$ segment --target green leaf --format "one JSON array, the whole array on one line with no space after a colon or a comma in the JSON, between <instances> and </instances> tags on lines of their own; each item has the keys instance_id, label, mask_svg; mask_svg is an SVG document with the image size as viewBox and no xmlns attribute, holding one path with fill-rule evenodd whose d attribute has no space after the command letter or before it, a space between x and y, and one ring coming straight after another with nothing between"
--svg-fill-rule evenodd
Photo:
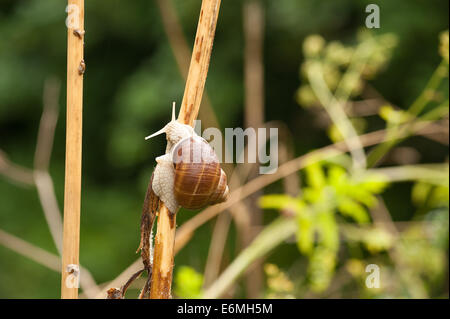
<instances>
[{"instance_id":1,"label":"green leaf","mask_svg":"<svg viewBox=\"0 0 450 319\"><path fill-rule=\"evenodd\" d=\"M200 298L201 294L201 290L203 283L203 276L192 268L187 266L180 266L176 274L175 279L175 288L174 290L177 296L181 298Z\"/></svg>"},{"instance_id":2,"label":"green leaf","mask_svg":"<svg viewBox=\"0 0 450 319\"><path fill-rule=\"evenodd\" d=\"M260 197L259 202L259 206L264 209L276 209L280 210L290 208L296 211L298 210L298 199L292 197L288 195L280 194L274 194L272 195L265 195Z\"/></svg>"},{"instance_id":3,"label":"green leaf","mask_svg":"<svg viewBox=\"0 0 450 319\"><path fill-rule=\"evenodd\" d=\"M368 191L359 185L353 185L350 187L348 187L345 193L346 195L354 200L359 202L367 206L368 207L373 207L378 203L377 198Z\"/></svg>"},{"instance_id":4,"label":"green leaf","mask_svg":"<svg viewBox=\"0 0 450 319\"><path fill-rule=\"evenodd\" d=\"M366 176L364 182L357 184L367 191L374 194L379 194L383 192L386 188L388 186L388 182L387 182L385 177L379 174L371 174Z\"/></svg>"},{"instance_id":5,"label":"green leaf","mask_svg":"<svg viewBox=\"0 0 450 319\"><path fill-rule=\"evenodd\" d=\"M339 188L347 183L348 183L347 173L346 173L345 169L339 166L334 165L330 167L328 174L328 180L330 184L336 188Z\"/></svg>"},{"instance_id":6,"label":"green leaf","mask_svg":"<svg viewBox=\"0 0 450 319\"><path fill-rule=\"evenodd\" d=\"M305 168L307 180L308 185L314 188L318 189L323 188L326 184L326 180L325 175L323 171L322 166L320 163L314 163L309 165Z\"/></svg>"},{"instance_id":7,"label":"green leaf","mask_svg":"<svg viewBox=\"0 0 450 319\"><path fill-rule=\"evenodd\" d=\"M309 255L313 251L314 241L314 226L312 217L308 211L304 210L301 213L297 215L297 220L298 226L296 235L297 239L297 245L300 252L304 254Z\"/></svg>"},{"instance_id":8,"label":"green leaf","mask_svg":"<svg viewBox=\"0 0 450 319\"><path fill-rule=\"evenodd\" d=\"M333 251L337 251L339 246L339 235L338 226L334 216L334 212L323 212L318 214L317 219L317 229L319 233L320 237L320 245L321 245Z\"/></svg>"},{"instance_id":9,"label":"green leaf","mask_svg":"<svg viewBox=\"0 0 450 319\"><path fill-rule=\"evenodd\" d=\"M322 190L323 189L317 189L309 187L305 187L304 189L303 187L303 199L308 202L311 203L315 203L321 200Z\"/></svg>"},{"instance_id":10,"label":"green leaf","mask_svg":"<svg viewBox=\"0 0 450 319\"><path fill-rule=\"evenodd\" d=\"M411 119L411 115L404 111L399 110L395 110L392 106L388 105L381 107L379 113L380 117L386 121L386 122L391 124L398 125L406 122Z\"/></svg>"},{"instance_id":11,"label":"green leaf","mask_svg":"<svg viewBox=\"0 0 450 319\"><path fill-rule=\"evenodd\" d=\"M433 188L429 202L430 206L435 207L441 206L443 205L448 206L449 198L449 188L445 186L435 186L437 187Z\"/></svg>"},{"instance_id":12,"label":"green leaf","mask_svg":"<svg viewBox=\"0 0 450 319\"><path fill-rule=\"evenodd\" d=\"M369 217L365 208L361 205L355 201L347 197L343 197L339 199L338 204L338 209L342 215L350 217L360 224L364 224L369 222Z\"/></svg>"},{"instance_id":13,"label":"green leaf","mask_svg":"<svg viewBox=\"0 0 450 319\"><path fill-rule=\"evenodd\" d=\"M311 289L316 292L320 292L326 290L329 285L333 275L336 262L336 252L327 248L323 247L318 247L311 256L308 271L308 275L310 282Z\"/></svg>"},{"instance_id":14,"label":"green leaf","mask_svg":"<svg viewBox=\"0 0 450 319\"><path fill-rule=\"evenodd\" d=\"M428 183L422 182L418 182L413 186L411 195L413 203L418 206L424 205L431 191L432 187L432 185Z\"/></svg>"}]
</instances>

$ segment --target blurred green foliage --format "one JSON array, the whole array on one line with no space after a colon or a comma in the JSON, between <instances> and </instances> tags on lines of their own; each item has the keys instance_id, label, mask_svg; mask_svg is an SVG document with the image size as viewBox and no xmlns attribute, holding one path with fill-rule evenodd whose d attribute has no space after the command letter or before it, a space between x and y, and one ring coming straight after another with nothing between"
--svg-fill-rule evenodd
<instances>
[{"instance_id":1,"label":"blurred green foliage","mask_svg":"<svg viewBox=\"0 0 450 319\"><path fill-rule=\"evenodd\" d=\"M115 277L137 258L135 251L139 243L140 210L156 156L164 151L163 138L146 144L143 137L160 128L169 118L171 100L181 101L184 87L154 1L86 0L85 58L87 66L84 86L83 179L81 234L81 263L92 272L97 282L103 283ZM444 268L448 250L448 188L423 184L403 183L389 187L382 196L394 220L414 221L417 217L430 222L430 231L411 229L402 241L395 241L374 230L354 234L349 230L348 250L339 252L350 258L336 259L339 241L336 224L336 215L363 223L367 221L367 208L375 203L374 196L382 188L364 187L338 165L308 167L307 187L300 198L289 198L290 208L304 212L299 206L308 204L320 212L313 227L307 213L297 219L310 241L298 243L307 258L291 252L296 250L294 243L281 246L267 259L277 268L266 270L268 296L307 297L311 286L318 292L334 285L331 276L335 268L344 269L362 283L349 282L339 286L340 296L373 297L373 291L363 288L365 259L383 263L394 277L401 271L390 265L386 250L392 246L407 271L403 273L406 282L410 278L418 288L407 291L405 282L391 281L392 285L375 296L405 297L418 296L437 297L448 296L448 287L443 283L448 274ZM372 1L345 0L329 1L295 0L265 1L266 15L265 47L266 119L284 121L294 137L295 156L329 144L329 138L312 110L297 107L298 88L308 85L304 78L299 79L299 68L309 55L321 50L334 63L329 72L330 82L336 74L336 65L345 66L348 62L349 52L358 42L353 40L365 21L365 6ZM45 79L55 75L64 83L66 74L66 53L65 2L53 0L1 0L0 5L0 148L15 163L32 168L38 124L42 110L42 93ZM387 68L379 68L384 60L379 60L377 78L370 69L366 80L389 101L403 108L411 104L422 90L441 59L436 48L448 62L448 33L437 36L448 27L448 1L380 0L381 28L375 35L395 34L396 49L389 53L390 62ZM223 0L210 71L206 87L222 127L242 127L244 101L243 68L242 1ZM56 254L56 249L50 236L35 189L12 184L0 175L0 228ZM59 298L60 275L0 245L0 298ZM213 224L209 223L196 232L191 242L175 257L176 295L194 298L200 290ZM65 94L63 89L60 99L60 119L57 127L50 169L60 207L63 203L65 133ZM199 0L173 0L189 44L193 42L200 4ZM448 155L448 148L419 137L405 143L416 148L423 162L442 162ZM223 258L230 261L238 254L233 227ZM367 132L384 126L384 121L370 116L361 127ZM193 216L193 212L181 211L176 219L179 225ZM282 183L277 183L267 188L267 193L282 193ZM444 96L448 96L448 79L438 89ZM350 190L364 193L363 200L352 198ZM246 297L239 285L234 296ZM264 220L269 223L273 216L265 213ZM319 244L319 249L311 250L311 244ZM322 235L312 240L311 232ZM325 290L321 296L335 296ZM319 198L326 198L322 208ZM307 38L319 33L320 37Z\"/></svg>"},{"instance_id":2,"label":"blurred green foliage","mask_svg":"<svg viewBox=\"0 0 450 319\"><path fill-rule=\"evenodd\" d=\"M334 271L339 245L339 228L335 215L338 211L342 216L350 218L360 224L369 224L370 218L365 207L373 207L378 203L375 195L381 193L387 185L382 176L366 176L361 180L356 180L348 175L344 168L333 164L324 166L319 162L309 165L305 168L306 182L302 189L302 194L296 198L285 195L265 195L260 200L260 206L265 209L291 209L295 211L298 226L297 237L297 244L300 252L308 256L311 264L308 269L312 289L319 292L325 290L328 286ZM375 234L371 237L377 238L379 234ZM368 232L366 236L372 236Z\"/></svg>"}]
</instances>

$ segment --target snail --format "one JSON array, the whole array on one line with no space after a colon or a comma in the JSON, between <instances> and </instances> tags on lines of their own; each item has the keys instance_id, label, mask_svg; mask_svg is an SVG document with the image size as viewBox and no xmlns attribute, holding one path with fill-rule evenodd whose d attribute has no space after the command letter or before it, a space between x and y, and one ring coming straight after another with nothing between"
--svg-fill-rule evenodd
<instances>
[{"instance_id":1,"label":"snail","mask_svg":"<svg viewBox=\"0 0 450 319\"><path fill-rule=\"evenodd\" d=\"M172 119L163 129L145 138L147 140L164 133L166 134L167 143L166 154L156 158L157 165L154 172L152 184L153 191L172 213L176 212L179 206L190 210L199 209L211 205L226 201L229 191L227 184L227 177L224 171L221 169L219 160L213 149L206 140L196 134L192 127L178 122L175 117L175 103L173 103Z\"/></svg>"}]
</instances>

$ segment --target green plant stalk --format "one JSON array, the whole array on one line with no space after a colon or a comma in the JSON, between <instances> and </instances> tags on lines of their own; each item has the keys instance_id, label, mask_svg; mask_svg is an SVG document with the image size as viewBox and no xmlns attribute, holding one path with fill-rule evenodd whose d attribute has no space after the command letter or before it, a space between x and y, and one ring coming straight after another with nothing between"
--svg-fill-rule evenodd
<instances>
[{"instance_id":1,"label":"green plant stalk","mask_svg":"<svg viewBox=\"0 0 450 319\"><path fill-rule=\"evenodd\" d=\"M296 221L290 218L280 217L267 226L255 239L230 265L212 285L204 291L202 298L209 299L218 298L224 294L238 278L238 277L244 273L248 266L252 264L257 259L265 255L280 244L285 240L294 235L297 229Z\"/></svg>"},{"instance_id":2,"label":"green plant stalk","mask_svg":"<svg viewBox=\"0 0 450 319\"><path fill-rule=\"evenodd\" d=\"M341 79L334 94L329 89L323 77L323 71L321 65L317 62L308 74L308 79L314 92L336 126L344 138L344 140L348 145L356 169L364 169L366 166L366 157L364 150L357 133L354 127L343 108L343 106L349 99L352 92L355 88L355 86L347 90L344 85L346 79L356 76L360 78L365 67L372 54L370 42L368 43L359 45L352 58L352 62Z\"/></svg>"},{"instance_id":3,"label":"green plant stalk","mask_svg":"<svg viewBox=\"0 0 450 319\"><path fill-rule=\"evenodd\" d=\"M427 84L425 88L419 96L409 108L407 112L414 116L418 116L430 101L434 91L436 90L446 76L448 67L447 61L443 60L436 69ZM403 138L397 138L402 132L398 128L398 126L393 126L391 133L394 138L384 142L377 146L369 155L367 160L368 164L368 167L372 167L376 165L383 156L396 145L405 139L407 136ZM445 103L420 117L421 119L431 120L439 118L434 116L441 114L441 116L448 113L448 99ZM408 130L411 125L407 125L402 129ZM414 120L409 123L412 125ZM445 112L445 107L447 108L447 112Z\"/></svg>"},{"instance_id":4,"label":"green plant stalk","mask_svg":"<svg viewBox=\"0 0 450 319\"><path fill-rule=\"evenodd\" d=\"M395 182L416 181L422 180L437 185L448 185L448 176L449 166L447 162L443 164L428 164L408 165L391 167L372 169L367 170L364 174L379 174L386 178L387 181L391 183Z\"/></svg>"},{"instance_id":5,"label":"green plant stalk","mask_svg":"<svg viewBox=\"0 0 450 319\"><path fill-rule=\"evenodd\" d=\"M308 73L308 79L315 94L344 138L345 142L348 146L353 159L354 167L360 169L364 169L366 165L366 157L361 142L358 138L358 134L350 121L342 107L342 101L338 101L332 94L327 85L323 77L323 71L319 62L315 62L311 67Z\"/></svg>"},{"instance_id":6,"label":"green plant stalk","mask_svg":"<svg viewBox=\"0 0 450 319\"><path fill-rule=\"evenodd\" d=\"M414 120L401 127L397 126L392 127L386 136L390 138L380 144L369 154L368 159L368 167L372 167L376 165L380 159L396 145L407 139L411 134L411 130L414 125L418 122L418 120ZM421 121L434 121L441 118L449 113L448 100L447 101L434 109L425 114L418 119Z\"/></svg>"},{"instance_id":7,"label":"green plant stalk","mask_svg":"<svg viewBox=\"0 0 450 319\"><path fill-rule=\"evenodd\" d=\"M446 77L448 69L448 63L443 59L432 75L425 88L411 106L408 111L412 115L418 116L420 113L431 99L435 91L439 86L444 78Z\"/></svg>"}]
</instances>

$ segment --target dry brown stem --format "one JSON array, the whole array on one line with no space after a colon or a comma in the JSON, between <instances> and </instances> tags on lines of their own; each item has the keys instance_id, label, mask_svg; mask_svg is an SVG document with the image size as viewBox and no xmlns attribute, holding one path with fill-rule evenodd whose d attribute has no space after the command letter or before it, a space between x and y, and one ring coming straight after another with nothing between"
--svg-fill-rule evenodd
<instances>
[{"instance_id":1,"label":"dry brown stem","mask_svg":"<svg viewBox=\"0 0 450 319\"><path fill-rule=\"evenodd\" d=\"M220 6L221 0L203 0L199 20L191 62L188 75L182 104L178 119L180 123L192 125L197 117L201 103L209 65ZM171 298L171 291L174 251L176 223L176 212L170 212L165 205L162 204L158 214L158 224L155 242L152 282L150 293L151 299L166 299Z\"/></svg>"},{"instance_id":2,"label":"dry brown stem","mask_svg":"<svg viewBox=\"0 0 450 319\"><path fill-rule=\"evenodd\" d=\"M69 0L68 5L76 9L69 14L78 14L78 19L74 19L74 24L78 21L78 25L68 25L67 81L67 109L66 132L66 154L65 177L64 206L63 246L62 255L62 267L61 298L66 299L78 299L78 289L77 285L68 285L69 269L73 264L76 268L79 264L80 218L81 194L81 182L82 142L82 111L83 89L83 77L85 66L83 58L84 50L84 0Z\"/></svg>"}]
</instances>

